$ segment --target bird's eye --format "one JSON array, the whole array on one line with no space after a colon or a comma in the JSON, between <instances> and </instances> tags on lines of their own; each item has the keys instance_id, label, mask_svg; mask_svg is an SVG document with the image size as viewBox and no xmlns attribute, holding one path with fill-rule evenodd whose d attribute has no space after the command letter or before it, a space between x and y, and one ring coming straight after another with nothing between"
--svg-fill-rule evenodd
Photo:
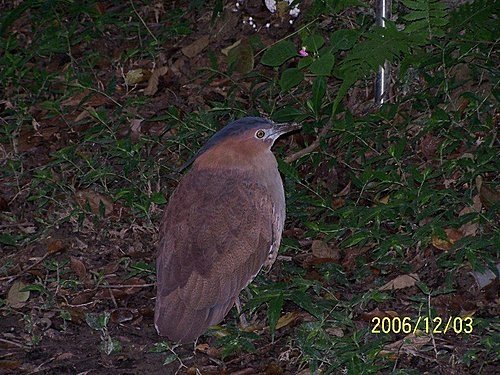
<instances>
[{"instance_id":1,"label":"bird's eye","mask_svg":"<svg viewBox=\"0 0 500 375\"><path fill-rule=\"evenodd\" d=\"M265 135L265 131L263 130L258 130L255 135L256 137L260 139L264 137Z\"/></svg>"}]
</instances>

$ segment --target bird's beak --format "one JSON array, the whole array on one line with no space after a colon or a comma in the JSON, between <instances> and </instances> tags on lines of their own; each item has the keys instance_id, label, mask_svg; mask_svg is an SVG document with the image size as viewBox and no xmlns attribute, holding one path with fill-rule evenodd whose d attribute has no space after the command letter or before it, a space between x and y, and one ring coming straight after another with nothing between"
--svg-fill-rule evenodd
<instances>
[{"instance_id":1,"label":"bird's beak","mask_svg":"<svg viewBox=\"0 0 500 375\"><path fill-rule=\"evenodd\" d=\"M298 123L292 122L294 123L274 123L272 129L270 136L274 139L275 139L282 135L293 131L301 128L301 125Z\"/></svg>"}]
</instances>

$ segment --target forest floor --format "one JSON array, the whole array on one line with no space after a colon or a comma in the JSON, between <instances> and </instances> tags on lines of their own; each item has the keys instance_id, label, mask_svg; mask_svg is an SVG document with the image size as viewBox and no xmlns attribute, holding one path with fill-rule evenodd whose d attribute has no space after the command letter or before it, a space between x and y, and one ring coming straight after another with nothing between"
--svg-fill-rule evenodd
<instances>
[{"instance_id":1,"label":"forest floor","mask_svg":"<svg viewBox=\"0 0 500 375\"><path fill-rule=\"evenodd\" d=\"M339 80L329 75L327 94L311 99L313 78L306 74L293 90L279 77L280 69L258 64L266 48L292 35L299 60L303 33L332 35L335 30L367 24L373 12L349 6L335 15L316 9L320 1L302 1L299 18L269 13L262 1L232 2L92 1L0 1L0 302L0 374L265 374L354 373L443 374L498 373L499 322L498 265L498 115L492 93L498 87L491 76L478 74L465 64L453 65L446 71L455 83L444 94L420 75L409 85L412 100L398 97L401 87L392 90L392 101L399 103L379 111L373 104L371 81L351 88L335 125L317 113L330 105ZM162 211L181 174L175 171L217 130L232 119L262 113L277 119L304 121L304 132L280 140L275 147L287 191L288 215L279 259L269 273L259 275L243 298L251 327L241 331L235 311L193 345L174 346L157 335L154 326L156 234Z\"/></svg>"}]
</instances>

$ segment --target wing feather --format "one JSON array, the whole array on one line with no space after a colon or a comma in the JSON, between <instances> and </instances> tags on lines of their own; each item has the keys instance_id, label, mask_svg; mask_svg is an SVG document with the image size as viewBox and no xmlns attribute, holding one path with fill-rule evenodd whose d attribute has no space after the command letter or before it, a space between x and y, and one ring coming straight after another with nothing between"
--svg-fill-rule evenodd
<instances>
[{"instance_id":1,"label":"wing feather","mask_svg":"<svg viewBox=\"0 0 500 375\"><path fill-rule=\"evenodd\" d=\"M161 227L157 261L157 282L158 288L155 315L155 322L159 333L177 341L190 341L205 331L209 326L220 322L230 309L239 293L259 271L268 258L270 248L279 246L283 224L281 219L277 221L274 217L276 203L266 188L247 175L237 170L228 171L222 178L220 174L210 170L191 171L181 180L166 209Z\"/></svg>"}]
</instances>

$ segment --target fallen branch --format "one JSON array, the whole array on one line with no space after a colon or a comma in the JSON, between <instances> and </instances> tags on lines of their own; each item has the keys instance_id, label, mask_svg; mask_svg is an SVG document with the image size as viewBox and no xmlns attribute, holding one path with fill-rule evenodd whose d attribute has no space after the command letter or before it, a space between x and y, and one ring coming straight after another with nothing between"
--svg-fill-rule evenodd
<instances>
[{"instance_id":1,"label":"fallen branch","mask_svg":"<svg viewBox=\"0 0 500 375\"><path fill-rule=\"evenodd\" d=\"M321 130L317 137L310 145L299 151L285 158L285 162L289 163L295 161L308 154L311 153L319 147L321 140L328 132L330 128L330 124L328 121L323 128Z\"/></svg>"}]
</instances>

